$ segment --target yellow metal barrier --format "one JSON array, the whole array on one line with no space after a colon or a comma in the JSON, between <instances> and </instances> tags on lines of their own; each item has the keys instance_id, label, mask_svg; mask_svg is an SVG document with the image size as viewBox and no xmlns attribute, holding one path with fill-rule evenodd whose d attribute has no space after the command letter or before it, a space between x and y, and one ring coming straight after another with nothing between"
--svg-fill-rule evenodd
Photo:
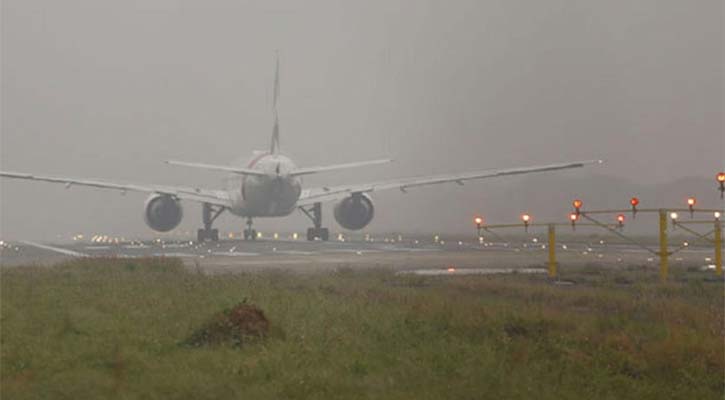
<instances>
[{"instance_id":1,"label":"yellow metal barrier","mask_svg":"<svg viewBox=\"0 0 725 400\"><path fill-rule=\"evenodd\" d=\"M548 269L548 274L549 278L555 278L557 275L556 245L556 224L548 224L548 252L549 256Z\"/></svg>"},{"instance_id":2,"label":"yellow metal barrier","mask_svg":"<svg viewBox=\"0 0 725 400\"><path fill-rule=\"evenodd\" d=\"M722 245L723 247L722 238L722 226L721 221L717 220L715 222L714 234L715 250L715 263L716 273L719 277L723 275L723 268Z\"/></svg>"},{"instance_id":3,"label":"yellow metal barrier","mask_svg":"<svg viewBox=\"0 0 725 400\"><path fill-rule=\"evenodd\" d=\"M660 250L659 254L660 258L660 277L663 282L667 281L668 277L668 269L669 255L667 231L668 225L668 219L667 210L659 209L659 236Z\"/></svg>"},{"instance_id":4,"label":"yellow metal barrier","mask_svg":"<svg viewBox=\"0 0 725 400\"><path fill-rule=\"evenodd\" d=\"M690 208L686 209L648 209L632 210L632 212L647 213L659 213L659 251L653 249L646 245L619 232L623 225L623 218L621 214L617 218L619 223L615 225L605 224L595 219L591 215L619 213L627 212L630 210L601 210L585 211L581 210L581 201L575 201L576 213L571 214L571 226L589 226L603 228L635 245L648 251L660 259L660 280L665 283L669 277L669 257L688 246L686 244L671 251L669 247L668 236L669 220L672 219L672 225L684 228L684 224L702 224L711 222L700 220L681 222L677 222L677 211L686 211L692 214L699 212L715 212L715 230L706 234L701 234L689 228L683 230L689 233L693 234L699 238L715 245L715 269L718 276L723 276L723 247L722 224L719 218L720 210L707 210ZM531 218L527 213L522 218L523 224L482 225L483 219L479 216L475 220L480 240L482 230L493 234L492 229L515 228L524 227L527 232L530 227L541 227L546 226L548 230L548 276L555 279L558 274L558 265L556 253L556 226L565 226L569 224L545 223L531 223ZM590 223L577 223L580 217L588 221ZM709 238L709 234L714 234L714 239Z\"/></svg>"}]
</instances>

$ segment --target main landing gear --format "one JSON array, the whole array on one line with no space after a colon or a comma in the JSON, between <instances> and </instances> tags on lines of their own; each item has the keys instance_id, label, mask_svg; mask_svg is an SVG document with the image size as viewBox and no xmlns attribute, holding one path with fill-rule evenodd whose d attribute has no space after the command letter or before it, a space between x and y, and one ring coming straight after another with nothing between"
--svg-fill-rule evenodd
<instances>
[{"instance_id":1,"label":"main landing gear","mask_svg":"<svg viewBox=\"0 0 725 400\"><path fill-rule=\"evenodd\" d=\"M329 241L329 228L322 228L322 207L320 202L314 204L308 209L303 207L299 207L302 212L313 222L314 226L307 230L307 241L314 241L315 239L319 239L323 241Z\"/></svg>"},{"instance_id":2,"label":"main landing gear","mask_svg":"<svg viewBox=\"0 0 725 400\"><path fill-rule=\"evenodd\" d=\"M216 219L225 209L224 207L216 206L207 203L203 203L202 210L202 220L204 225L204 229L198 229L197 234L197 242L212 241L219 241L219 234L217 229L212 229L212 224Z\"/></svg>"},{"instance_id":3,"label":"main landing gear","mask_svg":"<svg viewBox=\"0 0 725 400\"><path fill-rule=\"evenodd\" d=\"M246 222L247 228L243 231L244 240L256 240L257 236L257 231L252 228L252 224L253 222L251 217L248 217Z\"/></svg>"}]
</instances>

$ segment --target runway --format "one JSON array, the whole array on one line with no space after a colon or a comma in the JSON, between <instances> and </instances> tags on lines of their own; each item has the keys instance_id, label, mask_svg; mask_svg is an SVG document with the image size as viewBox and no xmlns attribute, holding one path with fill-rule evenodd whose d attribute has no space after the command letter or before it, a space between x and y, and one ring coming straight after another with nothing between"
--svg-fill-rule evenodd
<instances>
[{"instance_id":1,"label":"runway","mask_svg":"<svg viewBox=\"0 0 725 400\"><path fill-rule=\"evenodd\" d=\"M308 242L300 240L278 240L270 239L248 242L236 240L200 243L189 241L132 241L117 243L72 242L68 243L41 243L29 241L0 242L0 266L49 265L80 257L111 257L120 258L159 257L180 257L187 266L208 273L230 273L281 269L302 272L310 272L351 268L379 268L407 271L426 269L491 269L544 268L547 261L547 248L537 238L516 242L480 242L465 238L435 239L421 237L417 239L374 241L363 240L353 241ZM657 257L641 248L627 244L613 244L600 241L594 243L582 242L557 244L557 258L563 269L568 266L619 267L636 265L657 267ZM712 263L713 249L691 246L672 256L671 267L705 267Z\"/></svg>"}]
</instances>

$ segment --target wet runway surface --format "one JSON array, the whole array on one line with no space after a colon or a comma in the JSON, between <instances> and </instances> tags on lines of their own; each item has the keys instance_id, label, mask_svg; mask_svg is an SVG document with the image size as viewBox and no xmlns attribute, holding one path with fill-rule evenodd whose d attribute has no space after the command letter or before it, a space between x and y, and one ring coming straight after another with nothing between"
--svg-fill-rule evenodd
<instances>
[{"instance_id":1,"label":"wet runway surface","mask_svg":"<svg viewBox=\"0 0 725 400\"><path fill-rule=\"evenodd\" d=\"M446 269L453 267L459 270L474 268L512 268L545 267L547 260L548 248L537 239L530 239L526 242L485 242L458 240L429 240L350 241L310 242L299 240L277 240L270 239L248 242L235 240L201 243L190 241L135 241L116 243L73 242L59 244L22 241L1 242L0 265L7 267L26 265L48 265L79 257L114 257L131 259L141 257L179 257L189 266L210 273L239 272L280 269L310 272L343 268L391 268L401 270L415 270L423 268ZM557 255L560 265L594 265L601 266L650 265L655 269L658 261L654 255L634 245L577 242L557 244ZM713 248L692 246L671 257L671 265L703 267L711 263Z\"/></svg>"}]
</instances>

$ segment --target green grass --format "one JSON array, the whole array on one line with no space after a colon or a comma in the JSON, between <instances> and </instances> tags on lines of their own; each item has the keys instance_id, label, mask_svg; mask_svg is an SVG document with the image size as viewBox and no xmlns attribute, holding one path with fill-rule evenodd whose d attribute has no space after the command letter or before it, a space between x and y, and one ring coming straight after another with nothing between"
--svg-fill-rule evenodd
<instances>
[{"instance_id":1,"label":"green grass","mask_svg":"<svg viewBox=\"0 0 725 400\"><path fill-rule=\"evenodd\" d=\"M724 366L723 283L705 282L700 274L683 272L675 283L660 286L653 277L638 270L603 274L589 271L569 272L580 283L569 287L549 285L543 277L513 276L448 278L399 276L385 270L307 275L280 272L216 276L187 272L177 260L101 260L87 259L49 268L21 267L2 270L0 396L4 399L98 399L102 398L179 399L307 399L359 398L390 399L722 399ZM228 345L195 348L181 344L216 313L245 300L261 307L272 325L270 336L246 343L240 348Z\"/></svg>"}]
</instances>

